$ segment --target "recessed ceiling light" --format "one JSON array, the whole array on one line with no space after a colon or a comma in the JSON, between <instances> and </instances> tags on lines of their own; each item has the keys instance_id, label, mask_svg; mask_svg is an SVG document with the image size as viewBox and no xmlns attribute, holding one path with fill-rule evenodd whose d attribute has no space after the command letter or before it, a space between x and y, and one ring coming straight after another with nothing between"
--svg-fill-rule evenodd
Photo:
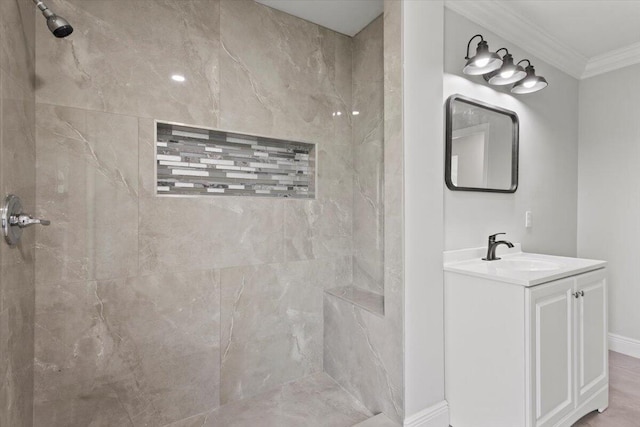
<instances>
[{"instance_id":1,"label":"recessed ceiling light","mask_svg":"<svg viewBox=\"0 0 640 427\"><path fill-rule=\"evenodd\" d=\"M177 82L182 82L186 81L186 79L183 75L175 74L171 76L172 80L176 81Z\"/></svg>"},{"instance_id":2,"label":"recessed ceiling light","mask_svg":"<svg viewBox=\"0 0 640 427\"><path fill-rule=\"evenodd\" d=\"M354 115L358 115L361 113L358 111L354 111L353 110L352 115L356 116Z\"/></svg>"}]
</instances>

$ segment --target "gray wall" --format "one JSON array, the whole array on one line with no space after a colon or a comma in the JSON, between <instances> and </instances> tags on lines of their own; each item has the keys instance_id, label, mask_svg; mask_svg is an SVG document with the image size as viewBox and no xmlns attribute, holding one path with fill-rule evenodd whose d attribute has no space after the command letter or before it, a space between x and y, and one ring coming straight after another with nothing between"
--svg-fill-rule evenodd
<instances>
[{"instance_id":1,"label":"gray wall","mask_svg":"<svg viewBox=\"0 0 640 427\"><path fill-rule=\"evenodd\" d=\"M520 163L519 186L516 194L499 194L445 191L445 250L485 246L488 234L507 231L507 240L521 242L525 251L571 256L576 256L577 219L578 93L578 81L474 23L447 9L445 16L445 52L444 99L457 93L514 111L518 114L520 122ZM481 77L463 76L462 70L466 45L470 37L479 33L483 35L493 50L506 46L517 60L527 58L531 60L538 74L546 77L550 84L548 88L538 93L516 96L488 87ZM525 211L533 211L533 228L525 229Z\"/></svg>"},{"instance_id":2,"label":"gray wall","mask_svg":"<svg viewBox=\"0 0 640 427\"><path fill-rule=\"evenodd\" d=\"M246 0L99 0L52 0L50 5L77 28L69 39L54 40L43 25L37 27L37 159L38 209L53 220L53 225L37 232L35 426L102 425L163 425L257 393L296 378L323 370L323 290L352 282L353 152L350 114L332 115L333 111L349 112L352 105L352 39ZM278 137L318 142L320 198L311 201L223 198L156 198L153 194L153 118ZM184 73L187 82L178 85L169 78L173 73Z\"/></svg>"},{"instance_id":3,"label":"gray wall","mask_svg":"<svg viewBox=\"0 0 640 427\"><path fill-rule=\"evenodd\" d=\"M640 252L640 174L638 166L640 159L640 132L637 101L640 94L640 83L637 78L640 68L638 64L580 81L580 139L579 162L578 235L578 255L582 257L608 260L609 306L610 332L636 341L635 349L640 338L640 312L638 304L640 300L640 267L637 260Z\"/></svg>"},{"instance_id":4,"label":"gray wall","mask_svg":"<svg viewBox=\"0 0 640 427\"><path fill-rule=\"evenodd\" d=\"M35 173L34 98L35 82L34 78L35 60L35 12L31 3L20 0L1 0L0 5L0 198L2 202L7 194L12 193L20 196L26 213L35 213ZM32 426L33 392L34 281L34 271L35 229L25 229L20 245L10 248L1 236L0 248L0 426L27 427Z\"/></svg>"},{"instance_id":5,"label":"gray wall","mask_svg":"<svg viewBox=\"0 0 640 427\"><path fill-rule=\"evenodd\" d=\"M443 112L442 105L443 83L444 1L402 1L403 79L403 145L399 150L403 156L404 199L403 224L404 324L404 376L405 424L418 425L425 423L435 426L448 426L447 404L444 400L444 389L443 260Z\"/></svg>"}]
</instances>

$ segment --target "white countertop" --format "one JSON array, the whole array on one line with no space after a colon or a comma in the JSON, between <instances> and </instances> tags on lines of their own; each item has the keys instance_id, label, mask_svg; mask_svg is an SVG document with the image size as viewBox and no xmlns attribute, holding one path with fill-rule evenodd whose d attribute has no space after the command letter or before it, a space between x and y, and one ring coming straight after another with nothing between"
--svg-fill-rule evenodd
<instances>
[{"instance_id":1,"label":"white countertop","mask_svg":"<svg viewBox=\"0 0 640 427\"><path fill-rule=\"evenodd\" d=\"M502 260L492 261L485 261L480 259L486 255L486 248L475 248L444 252L444 271L520 285L529 287L606 267L606 261L566 257L522 252L520 244L515 244L511 250L503 246L498 248L497 255Z\"/></svg>"}]
</instances>

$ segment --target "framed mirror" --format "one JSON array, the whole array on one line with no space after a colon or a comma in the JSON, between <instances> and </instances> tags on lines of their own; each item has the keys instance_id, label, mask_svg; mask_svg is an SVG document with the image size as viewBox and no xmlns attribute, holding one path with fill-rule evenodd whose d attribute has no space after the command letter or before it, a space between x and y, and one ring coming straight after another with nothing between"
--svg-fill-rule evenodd
<instances>
[{"instance_id":1,"label":"framed mirror","mask_svg":"<svg viewBox=\"0 0 640 427\"><path fill-rule=\"evenodd\" d=\"M515 192L518 186L519 119L515 112L456 94L448 98L446 104L446 123L445 180L447 187L454 191L469 191L511 193Z\"/></svg>"}]
</instances>

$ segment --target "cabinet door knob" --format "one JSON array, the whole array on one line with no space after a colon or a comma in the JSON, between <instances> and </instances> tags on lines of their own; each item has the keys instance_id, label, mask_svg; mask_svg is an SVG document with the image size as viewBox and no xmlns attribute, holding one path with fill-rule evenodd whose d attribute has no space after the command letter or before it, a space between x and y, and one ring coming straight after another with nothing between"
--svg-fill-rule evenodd
<instances>
[{"instance_id":1,"label":"cabinet door knob","mask_svg":"<svg viewBox=\"0 0 640 427\"><path fill-rule=\"evenodd\" d=\"M581 292L580 290L580 294L583 298L584 297L584 293L585 295L584 290L582 290Z\"/></svg>"},{"instance_id":2,"label":"cabinet door knob","mask_svg":"<svg viewBox=\"0 0 640 427\"><path fill-rule=\"evenodd\" d=\"M576 292L572 295L576 298L579 298L580 294L580 292Z\"/></svg>"}]
</instances>

